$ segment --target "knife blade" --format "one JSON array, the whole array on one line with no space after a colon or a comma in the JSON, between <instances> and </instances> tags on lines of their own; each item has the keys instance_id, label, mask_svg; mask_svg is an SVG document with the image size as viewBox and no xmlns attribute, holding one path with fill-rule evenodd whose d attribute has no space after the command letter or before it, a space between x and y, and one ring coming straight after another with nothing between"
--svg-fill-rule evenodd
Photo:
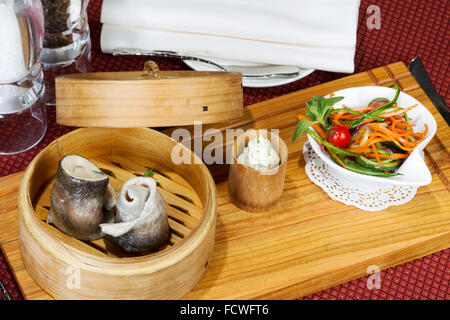
<instances>
[{"instance_id":1,"label":"knife blade","mask_svg":"<svg viewBox=\"0 0 450 320\"><path fill-rule=\"evenodd\" d=\"M11 298L8 292L2 282L0 280L0 291L5 299L7 300L11 300Z\"/></svg>"},{"instance_id":2,"label":"knife blade","mask_svg":"<svg viewBox=\"0 0 450 320\"><path fill-rule=\"evenodd\" d=\"M291 65L280 66L249 67L227 65L223 67L230 71L241 72L245 78L286 78L298 76L300 73L299 67Z\"/></svg>"},{"instance_id":3,"label":"knife blade","mask_svg":"<svg viewBox=\"0 0 450 320\"><path fill-rule=\"evenodd\" d=\"M438 94L435 89L430 79L420 58L416 56L411 62L408 67L411 73L433 103L446 122L450 127L450 112L443 97Z\"/></svg>"},{"instance_id":4,"label":"knife blade","mask_svg":"<svg viewBox=\"0 0 450 320\"><path fill-rule=\"evenodd\" d=\"M299 76L301 71L298 66L291 65L281 66L268 66L248 67L221 65L210 60L204 58L193 56L180 54L172 51L158 50L146 50L134 48L117 48L113 50L113 55L131 55L150 56L154 56L179 59L199 62L207 64L217 68L223 71L233 71L242 73L243 78L259 79L276 78L287 78Z\"/></svg>"}]
</instances>

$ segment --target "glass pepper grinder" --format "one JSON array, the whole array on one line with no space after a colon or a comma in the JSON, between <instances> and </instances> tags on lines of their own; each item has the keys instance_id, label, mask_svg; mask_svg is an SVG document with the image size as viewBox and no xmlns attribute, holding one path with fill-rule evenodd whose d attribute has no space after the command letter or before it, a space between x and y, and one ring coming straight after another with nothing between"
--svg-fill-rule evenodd
<instances>
[{"instance_id":1,"label":"glass pepper grinder","mask_svg":"<svg viewBox=\"0 0 450 320\"><path fill-rule=\"evenodd\" d=\"M44 46L41 58L44 69L47 88L47 105L55 105L55 97L54 78L60 74L82 73L89 72L91 64L91 44L87 13L88 0L41 0L43 8L45 21L45 29Z\"/></svg>"},{"instance_id":2,"label":"glass pepper grinder","mask_svg":"<svg viewBox=\"0 0 450 320\"><path fill-rule=\"evenodd\" d=\"M0 155L14 154L28 150L37 144L43 137L47 128L44 79L41 64L39 59L43 43L44 29L44 22L42 6L39 0L0 0L0 141Z\"/></svg>"}]
</instances>

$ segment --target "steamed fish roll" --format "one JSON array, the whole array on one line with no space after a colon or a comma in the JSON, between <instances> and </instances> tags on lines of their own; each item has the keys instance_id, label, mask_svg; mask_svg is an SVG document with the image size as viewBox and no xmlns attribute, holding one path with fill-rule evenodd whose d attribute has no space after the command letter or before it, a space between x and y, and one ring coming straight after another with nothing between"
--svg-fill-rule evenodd
<instances>
[{"instance_id":1,"label":"steamed fish roll","mask_svg":"<svg viewBox=\"0 0 450 320\"><path fill-rule=\"evenodd\" d=\"M153 178L147 177L135 177L127 181L123 186L120 193L116 208L116 223L108 223L100 225L102 231L106 234L108 239L122 247L128 252L133 253L145 253L154 250L161 246L167 241L169 234L168 220L165 203L161 195L156 188L156 182Z\"/></svg>"},{"instance_id":2,"label":"steamed fish roll","mask_svg":"<svg viewBox=\"0 0 450 320\"><path fill-rule=\"evenodd\" d=\"M112 209L116 206L118 198L112 185L110 184L108 184L105 194L104 201L103 205L104 209L109 210L114 210Z\"/></svg>"},{"instance_id":3,"label":"steamed fish roll","mask_svg":"<svg viewBox=\"0 0 450 320\"><path fill-rule=\"evenodd\" d=\"M101 223L113 221L113 210L103 210L104 203L107 202L110 209L115 203L115 195L108 185L109 179L97 166L87 159L76 155L68 155L59 161L55 182L51 192L51 208L47 217L47 223L53 224L64 233L81 240L93 240L98 239L104 236L99 226Z\"/></svg>"}]
</instances>

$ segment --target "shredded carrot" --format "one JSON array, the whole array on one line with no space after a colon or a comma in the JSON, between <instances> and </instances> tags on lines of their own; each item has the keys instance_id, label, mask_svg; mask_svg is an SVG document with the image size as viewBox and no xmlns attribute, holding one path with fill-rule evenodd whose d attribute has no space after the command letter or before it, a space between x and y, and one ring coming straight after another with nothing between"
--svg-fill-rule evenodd
<instances>
[{"instance_id":1,"label":"shredded carrot","mask_svg":"<svg viewBox=\"0 0 450 320\"><path fill-rule=\"evenodd\" d=\"M370 123L369 125L370 127L382 132L389 136L394 137L392 138L396 139L400 136L399 135L384 127L376 123Z\"/></svg>"},{"instance_id":2,"label":"shredded carrot","mask_svg":"<svg viewBox=\"0 0 450 320\"><path fill-rule=\"evenodd\" d=\"M381 138L377 138L379 139L375 139L371 141L367 147L370 147L377 144L378 143L384 142L387 141Z\"/></svg>"},{"instance_id":3,"label":"shredded carrot","mask_svg":"<svg viewBox=\"0 0 450 320\"><path fill-rule=\"evenodd\" d=\"M418 135L413 132L413 130L402 130L397 129L396 132L398 134L402 136L411 136ZM419 135L421 135L420 133Z\"/></svg>"},{"instance_id":4,"label":"shredded carrot","mask_svg":"<svg viewBox=\"0 0 450 320\"><path fill-rule=\"evenodd\" d=\"M391 130L393 131L397 130L395 129L396 127L396 123L397 119L396 121L395 117L389 117L391 118L387 118L391 121L392 125L391 123Z\"/></svg>"},{"instance_id":5,"label":"shredded carrot","mask_svg":"<svg viewBox=\"0 0 450 320\"><path fill-rule=\"evenodd\" d=\"M381 166L385 166L384 165L380 160L379 154L377 149L375 145L373 143L372 145L372 149L375 154L375 157L379 165L380 164Z\"/></svg>"},{"instance_id":6,"label":"shredded carrot","mask_svg":"<svg viewBox=\"0 0 450 320\"><path fill-rule=\"evenodd\" d=\"M334 158L335 159L337 160L342 167L346 168L345 162L344 164L339 158L339 157L335 156L337 155L331 151L329 147L325 146L326 148Z\"/></svg>"},{"instance_id":7,"label":"shredded carrot","mask_svg":"<svg viewBox=\"0 0 450 320\"><path fill-rule=\"evenodd\" d=\"M310 118L304 115L300 114L298 114L297 117L298 120L307 120L313 122Z\"/></svg>"},{"instance_id":8,"label":"shredded carrot","mask_svg":"<svg viewBox=\"0 0 450 320\"><path fill-rule=\"evenodd\" d=\"M326 134L323 130L319 124L316 123L312 125L312 126L317 133L323 138L327 137L326 136Z\"/></svg>"},{"instance_id":9,"label":"shredded carrot","mask_svg":"<svg viewBox=\"0 0 450 320\"><path fill-rule=\"evenodd\" d=\"M404 159L408 157L409 155L410 154L394 153L390 155L379 154L380 159ZM370 158L376 158L375 155L376 154L370 153L369 154L365 154L365 157Z\"/></svg>"},{"instance_id":10,"label":"shredded carrot","mask_svg":"<svg viewBox=\"0 0 450 320\"><path fill-rule=\"evenodd\" d=\"M315 131L323 138L325 138L326 134L318 123L313 123L312 126ZM307 120L313 122L310 118L304 115L300 114L298 114L297 117L298 120Z\"/></svg>"},{"instance_id":11,"label":"shredded carrot","mask_svg":"<svg viewBox=\"0 0 450 320\"><path fill-rule=\"evenodd\" d=\"M428 125L426 124L424 124L425 129L422 135L422 141L424 139L428 132Z\"/></svg>"},{"instance_id":12,"label":"shredded carrot","mask_svg":"<svg viewBox=\"0 0 450 320\"><path fill-rule=\"evenodd\" d=\"M408 111L409 111L417 107L417 103L416 105L414 105L405 109L403 109L398 111L390 112L392 113L381 114L380 117L385 117L383 118L392 117L397 115L401 115Z\"/></svg>"},{"instance_id":13,"label":"shredded carrot","mask_svg":"<svg viewBox=\"0 0 450 320\"><path fill-rule=\"evenodd\" d=\"M365 143L360 146L361 148L365 148L371 145L374 141L378 142L382 142L384 140L379 138L373 133L372 132L369 136L369 137Z\"/></svg>"},{"instance_id":14,"label":"shredded carrot","mask_svg":"<svg viewBox=\"0 0 450 320\"><path fill-rule=\"evenodd\" d=\"M412 152L410 151L414 150L415 147L406 147L402 145L396 141L394 140L393 142L401 149L405 151Z\"/></svg>"},{"instance_id":15,"label":"shredded carrot","mask_svg":"<svg viewBox=\"0 0 450 320\"><path fill-rule=\"evenodd\" d=\"M341 117L342 120L349 121L361 119L361 116L360 115L356 115L350 114L352 115L346 115Z\"/></svg>"},{"instance_id":16,"label":"shredded carrot","mask_svg":"<svg viewBox=\"0 0 450 320\"><path fill-rule=\"evenodd\" d=\"M393 141L394 139L378 131L374 133L375 136L376 134L376 136L384 139L384 141Z\"/></svg>"},{"instance_id":17,"label":"shredded carrot","mask_svg":"<svg viewBox=\"0 0 450 320\"><path fill-rule=\"evenodd\" d=\"M374 109L373 105L370 105L370 106L362 108L351 108L355 111L357 111L363 113L371 111Z\"/></svg>"},{"instance_id":18,"label":"shredded carrot","mask_svg":"<svg viewBox=\"0 0 450 320\"><path fill-rule=\"evenodd\" d=\"M396 138L391 135L384 135L383 133L377 132L376 135L385 138L384 142L385 141L390 141L394 143L400 148L405 151L407 151L409 152L413 150L414 148L415 147L411 148L401 145L403 144Z\"/></svg>"},{"instance_id":19,"label":"shredded carrot","mask_svg":"<svg viewBox=\"0 0 450 320\"><path fill-rule=\"evenodd\" d=\"M412 124L407 122L403 120L396 120L396 125L400 127L412 127L416 125L414 124Z\"/></svg>"},{"instance_id":20,"label":"shredded carrot","mask_svg":"<svg viewBox=\"0 0 450 320\"><path fill-rule=\"evenodd\" d=\"M346 148L348 149L344 149L347 151L360 154L365 153L371 152L371 149L369 148Z\"/></svg>"},{"instance_id":21,"label":"shredded carrot","mask_svg":"<svg viewBox=\"0 0 450 320\"><path fill-rule=\"evenodd\" d=\"M359 128L361 129L359 130L354 138L354 140L356 144L360 144L365 134L366 130L371 130L367 127L363 128Z\"/></svg>"},{"instance_id":22,"label":"shredded carrot","mask_svg":"<svg viewBox=\"0 0 450 320\"><path fill-rule=\"evenodd\" d=\"M355 142L355 143L359 145L361 142L364 136L364 134L359 134L356 139Z\"/></svg>"},{"instance_id":23,"label":"shredded carrot","mask_svg":"<svg viewBox=\"0 0 450 320\"><path fill-rule=\"evenodd\" d=\"M339 119L347 112L343 111L339 111L336 115L333 121L335 121L333 122L339 125L341 125L341 122L340 124Z\"/></svg>"},{"instance_id":24,"label":"shredded carrot","mask_svg":"<svg viewBox=\"0 0 450 320\"><path fill-rule=\"evenodd\" d=\"M384 142L385 140L381 138L375 138L373 139L366 145L364 147L370 147L376 144L377 143ZM360 146L362 147L364 146Z\"/></svg>"}]
</instances>

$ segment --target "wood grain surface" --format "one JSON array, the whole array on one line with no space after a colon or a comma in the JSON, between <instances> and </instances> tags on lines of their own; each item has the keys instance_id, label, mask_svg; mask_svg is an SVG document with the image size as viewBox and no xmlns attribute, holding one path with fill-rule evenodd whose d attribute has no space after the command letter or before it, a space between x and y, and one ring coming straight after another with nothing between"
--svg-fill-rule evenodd
<instances>
[{"instance_id":1,"label":"wood grain surface","mask_svg":"<svg viewBox=\"0 0 450 320\"><path fill-rule=\"evenodd\" d=\"M372 265L385 269L449 247L450 239L450 129L403 63L399 62L293 93L247 107L242 118L238 121L226 124L204 126L204 131L211 126L223 130L227 128L280 128L280 136L287 144L289 156L283 193L279 205L265 213L252 213L241 211L229 201L226 179L228 167L224 166L209 166L217 181L224 181L217 184L218 200L218 212L215 247L208 269L200 283L184 298L189 299L293 299L368 275L367 268ZM400 206L394 206L380 212L368 212L330 200L328 195L308 179L304 170L305 163L301 154L302 147L307 137L302 137L294 145L289 141L297 121L295 115L306 111L305 102L317 93L322 95L344 88L365 85L389 85L396 81L404 91L420 101L431 111L437 122L438 132L425 150L425 160L432 174L432 184L420 188L412 201ZM35 285L25 270L18 250L17 225L17 186L22 174L17 174L0 179L0 244L27 299L47 299L52 298Z\"/></svg>"},{"instance_id":2,"label":"wood grain surface","mask_svg":"<svg viewBox=\"0 0 450 320\"><path fill-rule=\"evenodd\" d=\"M160 71L158 79L150 78L142 72L113 72L64 75L56 78L56 109L57 123L65 125L81 127L162 127L191 124L195 121L201 121L205 123L214 123L242 117L243 107L242 78L240 73L230 72L164 71Z\"/></svg>"}]
</instances>

